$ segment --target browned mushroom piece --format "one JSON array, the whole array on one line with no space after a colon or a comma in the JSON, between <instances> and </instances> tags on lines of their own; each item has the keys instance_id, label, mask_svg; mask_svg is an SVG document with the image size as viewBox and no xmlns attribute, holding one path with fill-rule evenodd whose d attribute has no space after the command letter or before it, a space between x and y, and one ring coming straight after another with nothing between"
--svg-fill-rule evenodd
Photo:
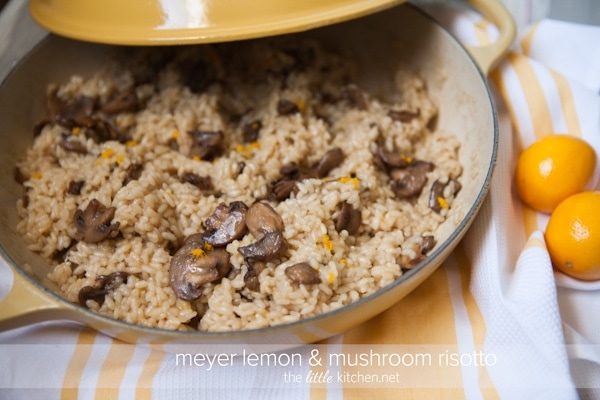
<instances>
[{"instance_id":1,"label":"browned mushroom piece","mask_svg":"<svg viewBox=\"0 0 600 400\"><path fill-rule=\"evenodd\" d=\"M255 142L258 138L259 133L262 128L262 123L259 119L251 122L244 125L242 131L243 137L243 141L246 143Z\"/></svg>"},{"instance_id":2,"label":"browned mushroom piece","mask_svg":"<svg viewBox=\"0 0 600 400\"><path fill-rule=\"evenodd\" d=\"M420 110L413 111L401 110L400 111L394 110L390 110L387 114L392 120L405 123L410 122L414 119L419 117L420 115Z\"/></svg>"},{"instance_id":3,"label":"browned mushroom piece","mask_svg":"<svg viewBox=\"0 0 600 400\"><path fill-rule=\"evenodd\" d=\"M107 114L116 114L126 112L135 112L138 108L139 102L135 88L136 87L132 87L127 90L117 93L105 103L101 105L100 110Z\"/></svg>"},{"instance_id":4,"label":"browned mushroom piece","mask_svg":"<svg viewBox=\"0 0 600 400\"><path fill-rule=\"evenodd\" d=\"M218 280L226 276L231 272L232 266L230 262L230 253L224 249L217 248L208 252L207 255L216 259L217 263L216 266L218 273Z\"/></svg>"},{"instance_id":5,"label":"browned mushroom piece","mask_svg":"<svg viewBox=\"0 0 600 400\"><path fill-rule=\"evenodd\" d=\"M116 207L106 207L96 199L92 199L84 210L77 209L74 214L74 220L77 231L75 236L76 240L81 240L88 243L95 243L105 239L113 232L117 231L119 226L119 222L111 223L115 213Z\"/></svg>"},{"instance_id":6,"label":"browned mushroom piece","mask_svg":"<svg viewBox=\"0 0 600 400\"><path fill-rule=\"evenodd\" d=\"M22 185L23 184L30 178L19 168L15 166L13 176L15 182Z\"/></svg>"},{"instance_id":7,"label":"browned mushroom piece","mask_svg":"<svg viewBox=\"0 0 600 400\"><path fill-rule=\"evenodd\" d=\"M280 169L280 174L284 176L291 177L299 176L298 175L300 171L300 166L295 162L290 162L288 163L283 165Z\"/></svg>"},{"instance_id":8,"label":"browned mushroom piece","mask_svg":"<svg viewBox=\"0 0 600 400\"><path fill-rule=\"evenodd\" d=\"M458 181L454 179L450 179L447 183L443 183L437 180L432 184L428 205L435 213L440 213L442 209L448 207L444 193L448 185L452 185L450 189L455 194L459 192L462 186Z\"/></svg>"},{"instance_id":9,"label":"browned mushroom piece","mask_svg":"<svg viewBox=\"0 0 600 400\"><path fill-rule=\"evenodd\" d=\"M61 140L57 143L60 147L70 152L81 154L87 154L88 152L87 147L77 138L67 133L62 135Z\"/></svg>"},{"instance_id":10,"label":"browned mushroom piece","mask_svg":"<svg viewBox=\"0 0 600 400\"><path fill-rule=\"evenodd\" d=\"M397 197L402 199L412 197L420 194L427 181L427 173L433 170L434 164L430 162L422 161L415 161L405 168L395 168L390 171L391 185L391 189Z\"/></svg>"},{"instance_id":11,"label":"browned mushroom piece","mask_svg":"<svg viewBox=\"0 0 600 400\"><path fill-rule=\"evenodd\" d=\"M314 165L307 168L301 166L294 162L288 163L281 167L280 172L282 177L272 182L269 191L268 199L280 201L288 198L291 193L297 191L296 183L305 179L318 178L323 178L327 176L329 172L340 165L344 158L344 155L341 149L336 147L329 150L325 153L319 162Z\"/></svg>"},{"instance_id":12,"label":"browned mushroom piece","mask_svg":"<svg viewBox=\"0 0 600 400\"><path fill-rule=\"evenodd\" d=\"M266 263L263 261L247 260L246 264L248 268L246 273L244 276L244 282L247 288L253 291L258 291L260 288L259 274L266 268Z\"/></svg>"},{"instance_id":13,"label":"browned mushroom piece","mask_svg":"<svg viewBox=\"0 0 600 400\"><path fill-rule=\"evenodd\" d=\"M122 284L127 283L129 275L127 272L121 271L117 272L114 272L107 275L100 275L96 277L96 283L92 286L85 286L81 288L78 294L78 301L81 306L87 308L87 300L95 300L101 307L104 302L106 295L117 288Z\"/></svg>"},{"instance_id":14,"label":"browned mushroom piece","mask_svg":"<svg viewBox=\"0 0 600 400\"><path fill-rule=\"evenodd\" d=\"M117 126L111 121L106 119L97 118L93 118L88 122L87 129L88 127L87 133L91 139L97 143L101 143L112 140L123 142L125 140L124 136Z\"/></svg>"},{"instance_id":15,"label":"browned mushroom piece","mask_svg":"<svg viewBox=\"0 0 600 400\"><path fill-rule=\"evenodd\" d=\"M170 274L170 284L176 295L181 299L191 301L200 297L202 293L202 286L216 281L227 275L231 269L231 265L229 261L230 255L225 249L219 249L207 251L204 248L204 242L197 236L185 240L183 246L171 257L169 276Z\"/></svg>"},{"instance_id":16,"label":"browned mushroom piece","mask_svg":"<svg viewBox=\"0 0 600 400\"><path fill-rule=\"evenodd\" d=\"M80 194L84 184L85 184L85 181L81 180L73 180L69 182L67 189L67 194L74 195L78 195Z\"/></svg>"},{"instance_id":17,"label":"browned mushroom piece","mask_svg":"<svg viewBox=\"0 0 600 400\"><path fill-rule=\"evenodd\" d=\"M250 260L265 261L279 258L285 255L288 249L288 245L280 231L273 231L265 234L261 239L246 246L238 248L238 251L245 259Z\"/></svg>"},{"instance_id":18,"label":"browned mushroom piece","mask_svg":"<svg viewBox=\"0 0 600 400\"><path fill-rule=\"evenodd\" d=\"M307 285L314 284L318 284L322 282L318 272L306 262L301 262L288 267L285 270L285 274L290 280L296 284L303 284Z\"/></svg>"},{"instance_id":19,"label":"browned mushroom piece","mask_svg":"<svg viewBox=\"0 0 600 400\"><path fill-rule=\"evenodd\" d=\"M138 163L131 163L127 168L125 172L126 175L123 181L123 186L124 186L131 182L131 181L138 180L141 176L143 169L143 165L142 165Z\"/></svg>"},{"instance_id":20,"label":"browned mushroom piece","mask_svg":"<svg viewBox=\"0 0 600 400\"><path fill-rule=\"evenodd\" d=\"M289 197L291 193L297 190L296 185L299 179L288 177L283 177L271 183L268 198L271 200L281 201Z\"/></svg>"},{"instance_id":21,"label":"browned mushroom piece","mask_svg":"<svg viewBox=\"0 0 600 400\"><path fill-rule=\"evenodd\" d=\"M407 257L403 257L402 263L402 267L406 269L411 269L415 267L427 257L426 255L429 251L435 247L435 240L434 236L427 235L422 236L422 241L418 250L418 254L413 258L411 259Z\"/></svg>"},{"instance_id":22,"label":"browned mushroom piece","mask_svg":"<svg viewBox=\"0 0 600 400\"><path fill-rule=\"evenodd\" d=\"M446 184L436 180L432 185L430 193L429 201L428 205L435 213L440 213L443 207L442 202L446 200L444 200L444 191Z\"/></svg>"},{"instance_id":23,"label":"browned mushroom piece","mask_svg":"<svg viewBox=\"0 0 600 400\"><path fill-rule=\"evenodd\" d=\"M213 189L213 185L210 176L201 176L195 173L191 172L184 172L179 178L180 182L185 183L189 183L197 187L203 191L209 191Z\"/></svg>"},{"instance_id":24,"label":"browned mushroom piece","mask_svg":"<svg viewBox=\"0 0 600 400\"><path fill-rule=\"evenodd\" d=\"M193 143L190 152L190 156L197 157L202 160L210 161L219 156L223 153L224 135L222 131L206 131L194 130L188 132L192 139Z\"/></svg>"},{"instance_id":25,"label":"browned mushroom piece","mask_svg":"<svg viewBox=\"0 0 600 400\"><path fill-rule=\"evenodd\" d=\"M340 95L342 99L346 100L353 106L360 110L367 110L367 102L364 94L362 90L357 86L353 84L351 84L342 90Z\"/></svg>"},{"instance_id":26,"label":"browned mushroom piece","mask_svg":"<svg viewBox=\"0 0 600 400\"><path fill-rule=\"evenodd\" d=\"M384 165L386 169L401 168L405 168L409 166L411 162L411 158L401 153L397 152L393 152L385 150L383 146L379 144L378 148L377 155L379 159Z\"/></svg>"},{"instance_id":27,"label":"browned mushroom piece","mask_svg":"<svg viewBox=\"0 0 600 400\"><path fill-rule=\"evenodd\" d=\"M194 243L197 247L201 248L203 247L205 242L203 236L205 235L202 233L196 233L188 236L184 238L182 245L190 244Z\"/></svg>"},{"instance_id":28,"label":"browned mushroom piece","mask_svg":"<svg viewBox=\"0 0 600 400\"><path fill-rule=\"evenodd\" d=\"M351 235L357 232L360 227L362 220L362 215L361 211L356 209L350 204L348 202L344 201L342 205L340 213L335 223L335 227L336 231L340 232L345 230Z\"/></svg>"},{"instance_id":29,"label":"browned mushroom piece","mask_svg":"<svg viewBox=\"0 0 600 400\"><path fill-rule=\"evenodd\" d=\"M250 207L246 215L246 225L251 234L258 240L262 239L266 233L278 231L282 232L284 229L284 223L281 217L269 204L262 202L257 202Z\"/></svg>"},{"instance_id":30,"label":"browned mushroom piece","mask_svg":"<svg viewBox=\"0 0 600 400\"><path fill-rule=\"evenodd\" d=\"M337 147L328 150L314 168L316 173L317 177L322 178L328 175L330 171L337 167L341 164L344 159L344 155L341 149Z\"/></svg>"},{"instance_id":31,"label":"browned mushroom piece","mask_svg":"<svg viewBox=\"0 0 600 400\"><path fill-rule=\"evenodd\" d=\"M296 103L288 99L283 98L285 99L280 99L277 104L277 113L282 116L286 116L294 114L300 112L300 109Z\"/></svg>"},{"instance_id":32,"label":"browned mushroom piece","mask_svg":"<svg viewBox=\"0 0 600 400\"><path fill-rule=\"evenodd\" d=\"M430 235L424 235L423 237L422 235L421 252L423 254L425 254L435 247L435 240L434 236Z\"/></svg>"},{"instance_id":33,"label":"browned mushroom piece","mask_svg":"<svg viewBox=\"0 0 600 400\"><path fill-rule=\"evenodd\" d=\"M207 230L203 237L206 242L214 246L224 246L233 241L241 238L246 232L246 215L249 209L244 202L236 201L229 204L221 203L205 221L205 226Z\"/></svg>"},{"instance_id":34,"label":"browned mushroom piece","mask_svg":"<svg viewBox=\"0 0 600 400\"><path fill-rule=\"evenodd\" d=\"M48 125L52 124L52 121L46 119L44 120L43 120L34 124L33 131L33 137L36 138L41 134L44 128Z\"/></svg>"},{"instance_id":35,"label":"browned mushroom piece","mask_svg":"<svg viewBox=\"0 0 600 400\"><path fill-rule=\"evenodd\" d=\"M50 118L60 125L68 128L72 128L78 126L88 126L92 124L92 116L95 106L96 100L92 98L84 96L78 98L71 101L66 101L59 98L58 93L58 88L56 87L49 92L47 99L47 108Z\"/></svg>"}]
</instances>

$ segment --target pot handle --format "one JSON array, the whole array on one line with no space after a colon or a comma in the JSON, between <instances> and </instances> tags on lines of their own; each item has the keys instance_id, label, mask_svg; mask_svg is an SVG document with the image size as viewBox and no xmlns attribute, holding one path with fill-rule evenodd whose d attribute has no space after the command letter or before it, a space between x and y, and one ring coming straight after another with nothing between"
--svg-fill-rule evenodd
<instances>
[{"instance_id":1,"label":"pot handle","mask_svg":"<svg viewBox=\"0 0 600 400\"><path fill-rule=\"evenodd\" d=\"M42 290L35 290L25 277L11 266L10 268L13 276L13 282L9 292L5 297L0 299L0 331L10 330L39 322L57 319L68 318L69 314L69 309L50 296Z\"/></svg>"},{"instance_id":2,"label":"pot handle","mask_svg":"<svg viewBox=\"0 0 600 400\"><path fill-rule=\"evenodd\" d=\"M499 36L495 42L487 45L477 46L467 45L466 48L473 57L483 72L487 75L506 53L516 36L517 30L515 22L512 16L501 0L466 0L470 4L486 18L496 25L500 32Z\"/></svg>"}]
</instances>

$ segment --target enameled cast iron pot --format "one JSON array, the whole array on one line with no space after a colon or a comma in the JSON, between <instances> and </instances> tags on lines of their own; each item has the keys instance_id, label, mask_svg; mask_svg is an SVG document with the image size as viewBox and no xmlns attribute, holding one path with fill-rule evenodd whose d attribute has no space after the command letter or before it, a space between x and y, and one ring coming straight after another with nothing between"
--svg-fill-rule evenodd
<instances>
[{"instance_id":1,"label":"enameled cast iron pot","mask_svg":"<svg viewBox=\"0 0 600 400\"><path fill-rule=\"evenodd\" d=\"M371 295L343 308L297 322L263 329L216 333L171 331L139 326L107 318L63 299L44 284L50 265L28 250L24 241L16 232L16 202L23 190L13 177L15 164L33 140L32 126L45 117L45 93L48 82L62 82L73 74L89 75L114 48L108 45L92 44L50 35L26 56L7 78L0 88L0 234L1 253L13 274L12 289L0 302L0 331L40 321L60 319L75 320L127 342L219 344L280 344L284 346L315 342L342 332L364 322L390 307L422 283L448 256L464 235L477 213L486 195L496 160L498 129L495 111L485 76L493 64L503 55L514 38L515 30L511 17L496 0L470 1L498 26L501 32L498 41L489 46L467 50L443 28L414 6L400 5L369 16L296 34L313 36L332 46L341 44L358 56L361 68L361 86L382 95L393 86L390 82L391 71L400 65L417 71L426 81L430 93L439 105L438 127L457 135L461 142L460 159L464 168L461 190L457 198L461 204L451 210L458 218L449 218L438 232L438 243L427 259L386 287Z\"/></svg>"}]
</instances>

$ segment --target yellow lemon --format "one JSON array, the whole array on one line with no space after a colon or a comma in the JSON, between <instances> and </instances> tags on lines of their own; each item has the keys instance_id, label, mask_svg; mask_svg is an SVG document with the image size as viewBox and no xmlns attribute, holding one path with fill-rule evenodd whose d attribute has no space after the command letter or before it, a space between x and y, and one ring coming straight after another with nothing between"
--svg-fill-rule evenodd
<instances>
[{"instance_id":1,"label":"yellow lemon","mask_svg":"<svg viewBox=\"0 0 600 400\"><path fill-rule=\"evenodd\" d=\"M596 163L596 155L594 150L587 142L572 135L562 134L547 136L534 143L519 155L515 172L515 183L517 192L522 201L537 211L549 213L562 201L568 197L585 189L593 174Z\"/></svg>"},{"instance_id":2,"label":"yellow lemon","mask_svg":"<svg viewBox=\"0 0 600 400\"><path fill-rule=\"evenodd\" d=\"M586 191L569 197L558 205L551 215L545 233L546 244L554 267L568 275L581 280L600 280L600 191Z\"/></svg>"}]
</instances>

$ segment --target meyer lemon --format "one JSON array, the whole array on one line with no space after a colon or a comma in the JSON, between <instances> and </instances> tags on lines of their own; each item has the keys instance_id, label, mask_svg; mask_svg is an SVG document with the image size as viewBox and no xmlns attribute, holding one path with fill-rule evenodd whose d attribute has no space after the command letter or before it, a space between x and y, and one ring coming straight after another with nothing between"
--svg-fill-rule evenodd
<instances>
[{"instance_id":1,"label":"meyer lemon","mask_svg":"<svg viewBox=\"0 0 600 400\"><path fill-rule=\"evenodd\" d=\"M574 278L587 281L600 279L600 191L586 191L569 197L558 205L550 216L545 232L545 240L553 264L555 268Z\"/></svg>"},{"instance_id":2,"label":"meyer lemon","mask_svg":"<svg viewBox=\"0 0 600 400\"><path fill-rule=\"evenodd\" d=\"M596 155L594 149L585 141L574 136L566 134L546 136L533 144L522 152L518 159L515 174L515 183L517 192L522 201L537 211L549 213L564 199L585 189L593 174L596 163Z\"/></svg>"}]
</instances>

